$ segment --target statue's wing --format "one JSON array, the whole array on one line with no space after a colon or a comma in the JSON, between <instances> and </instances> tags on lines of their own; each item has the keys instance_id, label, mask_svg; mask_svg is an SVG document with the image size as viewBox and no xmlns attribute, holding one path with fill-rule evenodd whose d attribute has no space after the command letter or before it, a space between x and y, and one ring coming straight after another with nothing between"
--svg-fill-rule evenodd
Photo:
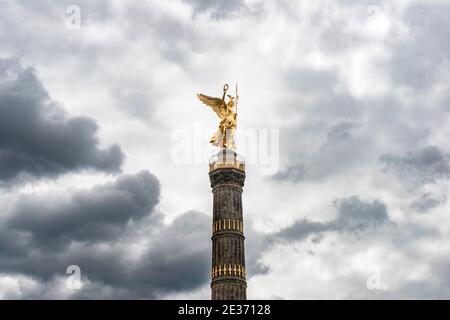
<instances>
[{"instance_id":1,"label":"statue's wing","mask_svg":"<svg viewBox=\"0 0 450 320\"><path fill-rule=\"evenodd\" d=\"M214 97L212 97L202 94L197 94L197 96L201 102L202 102L207 105L222 119L224 118L224 114L223 113L224 107L222 99Z\"/></svg>"}]
</instances>

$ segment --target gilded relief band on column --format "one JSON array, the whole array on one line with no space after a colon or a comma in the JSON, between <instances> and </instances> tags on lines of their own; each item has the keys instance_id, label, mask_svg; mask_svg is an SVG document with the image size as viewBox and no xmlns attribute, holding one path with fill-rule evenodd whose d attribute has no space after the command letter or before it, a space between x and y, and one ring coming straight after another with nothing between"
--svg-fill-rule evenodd
<instances>
[{"instance_id":1,"label":"gilded relief band on column","mask_svg":"<svg viewBox=\"0 0 450 320\"><path fill-rule=\"evenodd\" d=\"M240 265L241 264L235 265L237 264L219 264L221 265L214 266L211 273L212 278L215 278L221 276L236 276L245 278L246 276L245 271L245 267Z\"/></svg>"},{"instance_id":2,"label":"gilded relief band on column","mask_svg":"<svg viewBox=\"0 0 450 320\"><path fill-rule=\"evenodd\" d=\"M218 232L221 231L233 231L242 233L244 232L243 227L243 222L241 221L228 219L226 220L221 220L213 222L212 229L213 235Z\"/></svg>"}]
</instances>

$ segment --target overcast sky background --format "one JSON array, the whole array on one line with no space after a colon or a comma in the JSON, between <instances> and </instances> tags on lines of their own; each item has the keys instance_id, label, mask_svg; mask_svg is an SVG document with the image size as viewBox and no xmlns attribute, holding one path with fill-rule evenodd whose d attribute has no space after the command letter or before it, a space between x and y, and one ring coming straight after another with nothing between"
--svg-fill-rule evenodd
<instances>
[{"instance_id":1,"label":"overcast sky background","mask_svg":"<svg viewBox=\"0 0 450 320\"><path fill-rule=\"evenodd\" d=\"M448 201L450 172L450 1L403 0L389 1L246 1L242 0L150 1L0 1L0 298L111 298L210 299L210 235L212 198L207 171L207 157L216 151L207 144L218 123L216 116L195 98L197 92L219 97L224 83L239 81L240 98L238 131L279 129L278 173L264 174L261 163L249 165L243 195L249 299L370 298L450 298L450 205ZM200 144L201 159L181 164L173 156L177 143L172 139L181 131ZM80 266L83 286L79 291L66 287L68 265ZM67 26L67 9L71 4L81 8L81 27Z\"/></svg>"}]
</instances>

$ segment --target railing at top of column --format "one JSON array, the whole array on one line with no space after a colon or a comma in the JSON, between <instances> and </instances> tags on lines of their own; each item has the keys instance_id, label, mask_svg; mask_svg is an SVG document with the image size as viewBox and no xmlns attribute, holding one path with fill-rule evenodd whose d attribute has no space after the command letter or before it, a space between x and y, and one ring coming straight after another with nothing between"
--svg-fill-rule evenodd
<instances>
[{"instance_id":1,"label":"railing at top of column","mask_svg":"<svg viewBox=\"0 0 450 320\"><path fill-rule=\"evenodd\" d=\"M224 168L233 168L241 171L245 171L245 160L243 156L238 154L234 151L229 149L223 149L216 154L209 158L209 171L211 172L217 169Z\"/></svg>"}]
</instances>

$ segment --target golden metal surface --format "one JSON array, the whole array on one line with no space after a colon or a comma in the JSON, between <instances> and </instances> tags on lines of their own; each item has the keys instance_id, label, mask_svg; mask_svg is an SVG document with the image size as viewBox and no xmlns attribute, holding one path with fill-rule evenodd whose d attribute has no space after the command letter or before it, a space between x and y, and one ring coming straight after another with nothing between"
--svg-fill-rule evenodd
<instances>
[{"instance_id":1,"label":"golden metal surface","mask_svg":"<svg viewBox=\"0 0 450 320\"><path fill-rule=\"evenodd\" d=\"M199 100L210 107L218 116L221 120L219 124L219 127L215 134L211 138L210 143L213 145L223 149L236 149L234 138L235 131L237 126L237 105L239 100L239 96L237 90L237 83L236 86L236 92L235 97L226 94L229 87L226 83L223 88L223 94L222 99L201 94L196 94ZM225 102L226 95L229 98L228 102Z\"/></svg>"},{"instance_id":2,"label":"golden metal surface","mask_svg":"<svg viewBox=\"0 0 450 320\"><path fill-rule=\"evenodd\" d=\"M243 222L241 222L237 220L233 220L229 219L230 220L221 220L214 222L213 222L212 226L213 234L217 233L215 232L230 230L239 232L243 233Z\"/></svg>"},{"instance_id":3,"label":"golden metal surface","mask_svg":"<svg viewBox=\"0 0 450 320\"><path fill-rule=\"evenodd\" d=\"M245 278L245 268L242 266L238 264L237 265L233 264L226 264L222 265L218 265L213 267L212 269L211 276L214 278L221 276L224 276L231 275L243 277Z\"/></svg>"},{"instance_id":4,"label":"golden metal surface","mask_svg":"<svg viewBox=\"0 0 450 320\"><path fill-rule=\"evenodd\" d=\"M245 171L245 163L241 162L236 159L233 159L235 160L220 162L220 161L212 163L209 166L209 171L211 172L217 169L224 168L233 168L237 169L241 171Z\"/></svg>"}]
</instances>

